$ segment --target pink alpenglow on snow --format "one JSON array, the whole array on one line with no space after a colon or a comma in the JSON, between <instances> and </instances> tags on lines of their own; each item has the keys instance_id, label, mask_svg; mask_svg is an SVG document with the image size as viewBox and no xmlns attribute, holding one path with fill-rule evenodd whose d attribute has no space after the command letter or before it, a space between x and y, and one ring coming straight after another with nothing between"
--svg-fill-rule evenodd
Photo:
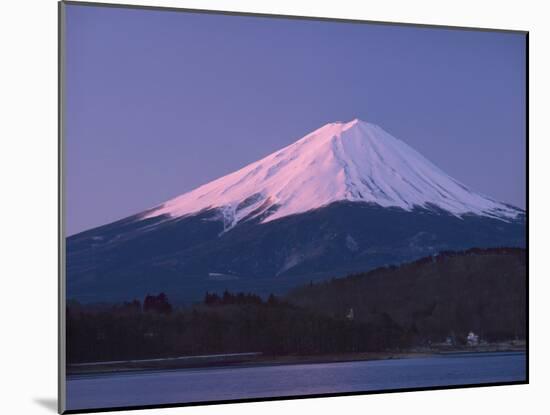
<instances>
[{"instance_id":1,"label":"pink alpenglow on snow","mask_svg":"<svg viewBox=\"0 0 550 415\"><path fill-rule=\"evenodd\" d=\"M204 210L218 208L223 215L226 231L246 218L260 217L263 223L325 206L337 201L368 202L384 207L397 207L410 211L416 207L425 208L436 206L456 216L471 214L492 217L506 221L514 218L523 211L472 191L466 186L445 173L404 142L392 136L378 126L356 119L350 122L337 122L327 124L290 145L240 169L166 202L149 212L146 217L165 215L176 217L192 215Z\"/></svg>"}]
</instances>

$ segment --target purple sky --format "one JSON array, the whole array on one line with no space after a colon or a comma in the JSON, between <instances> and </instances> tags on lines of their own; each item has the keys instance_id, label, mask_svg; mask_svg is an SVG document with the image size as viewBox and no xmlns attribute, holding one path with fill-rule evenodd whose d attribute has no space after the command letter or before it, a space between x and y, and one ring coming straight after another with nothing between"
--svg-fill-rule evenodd
<instances>
[{"instance_id":1,"label":"purple sky","mask_svg":"<svg viewBox=\"0 0 550 415\"><path fill-rule=\"evenodd\" d=\"M411 27L217 15L67 5L66 80L66 139L67 235L116 220L151 207L252 162L288 144L328 122L357 118L377 124L406 142L452 176L485 195L525 208L525 37L519 34L433 29Z\"/></svg>"}]
</instances>

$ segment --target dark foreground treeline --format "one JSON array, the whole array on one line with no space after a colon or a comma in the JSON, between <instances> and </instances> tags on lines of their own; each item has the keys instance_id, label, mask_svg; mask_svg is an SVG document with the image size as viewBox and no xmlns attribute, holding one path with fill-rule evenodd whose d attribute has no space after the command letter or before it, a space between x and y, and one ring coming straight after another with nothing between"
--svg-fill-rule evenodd
<instances>
[{"instance_id":1,"label":"dark foreground treeline","mask_svg":"<svg viewBox=\"0 0 550 415\"><path fill-rule=\"evenodd\" d=\"M71 302L67 308L67 361L71 363L222 353L259 352L269 355L301 354L305 355L337 353L387 351L440 342L450 337L457 344L465 344L468 331L473 331L486 341L495 341L525 338L526 281L526 253L520 249L469 250L462 253L445 253L396 267L381 268L367 273L298 288L284 298L271 296L265 300L254 294L225 292L221 294L207 293L201 303L185 308L173 308L165 294L147 296L144 300L115 305L82 305Z\"/></svg>"},{"instance_id":2,"label":"dark foreground treeline","mask_svg":"<svg viewBox=\"0 0 550 415\"><path fill-rule=\"evenodd\" d=\"M67 309L67 362L71 363L209 354L247 352L262 352L267 355L338 353L338 352L377 351L409 345L403 331L390 320L374 324L348 321L345 317L335 318L318 314L271 296L266 301L252 294L233 294L226 292L222 296L207 294L203 303L189 308L166 311L159 309L146 309L137 301L116 306L84 307L74 303Z\"/></svg>"}]
</instances>

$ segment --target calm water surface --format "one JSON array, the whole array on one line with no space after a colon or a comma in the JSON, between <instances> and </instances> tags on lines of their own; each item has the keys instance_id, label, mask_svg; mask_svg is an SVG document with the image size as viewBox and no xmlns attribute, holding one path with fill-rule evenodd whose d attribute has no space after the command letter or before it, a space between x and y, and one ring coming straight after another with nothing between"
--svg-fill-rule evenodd
<instances>
[{"instance_id":1,"label":"calm water surface","mask_svg":"<svg viewBox=\"0 0 550 415\"><path fill-rule=\"evenodd\" d=\"M197 402L204 401L346 392L374 391L388 389L519 381L525 380L526 364L526 353L481 353L464 355L460 354L421 358L356 362L224 368L190 369L183 370L83 376L67 380L67 409L74 409Z\"/></svg>"}]
</instances>

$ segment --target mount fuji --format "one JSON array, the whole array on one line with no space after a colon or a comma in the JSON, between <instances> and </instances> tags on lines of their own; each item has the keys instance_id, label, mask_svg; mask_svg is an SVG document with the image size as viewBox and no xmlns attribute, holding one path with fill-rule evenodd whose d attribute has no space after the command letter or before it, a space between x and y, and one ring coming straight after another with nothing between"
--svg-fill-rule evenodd
<instances>
[{"instance_id":1,"label":"mount fuji","mask_svg":"<svg viewBox=\"0 0 550 415\"><path fill-rule=\"evenodd\" d=\"M192 301L201 298L205 291L217 291L225 289L280 293L304 283L395 264L444 251L476 247L525 246L525 211L478 193L448 175L404 142L390 135L378 126L355 119L350 122L338 122L327 124L288 146L240 169L141 213L67 238L67 273L68 297L87 302L126 300L156 291L165 291L175 300Z\"/></svg>"}]
</instances>

